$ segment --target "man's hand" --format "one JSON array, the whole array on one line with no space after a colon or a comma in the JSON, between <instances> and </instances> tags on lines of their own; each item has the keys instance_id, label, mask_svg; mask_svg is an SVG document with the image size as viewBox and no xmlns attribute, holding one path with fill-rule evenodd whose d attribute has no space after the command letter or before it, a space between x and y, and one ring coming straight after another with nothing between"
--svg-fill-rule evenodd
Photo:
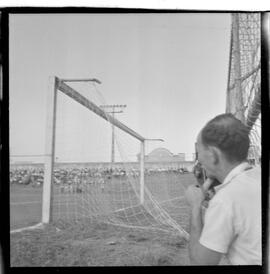
<instances>
[{"instance_id":1,"label":"man's hand","mask_svg":"<svg viewBox=\"0 0 270 274\"><path fill-rule=\"evenodd\" d=\"M204 199L205 198L200 186L198 185L191 185L193 186L189 186L185 194L186 199L189 204L191 208L198 207L200 207L202 202Z\"/></svg>"},{"instance_id":2,"label":"man's hand","mask_svg":"<svg viewBox=\"0 0 270 274\"><path fill-rule=\"evenodd\" d=\"M202 186L196 185L190 186L187 190L185 195L187 200L191 207L190 229L189 252L191 264L202 265L215 265L219 263L222 254L215 251L207 248L199 243L199 241L203 227L203 218L201 209L201 205L205 198L208 190L214 182L214 179L207 178Z\"/></svg>"},{"instance_id":3,"label":"man's hand","mask_svg":"<svg viewBox=\"0 0 270 274\"><path fill-rule=\"evenodd\" d=\"M191 207L192 208L196 207L200 207L202 202L205 200L206 194L208 190L211 186L213 182L213 179L207 178L203 185L193 185L189 187L188 188L185 194L186 199L189 204Z\"/></svg>"}]
</instances>

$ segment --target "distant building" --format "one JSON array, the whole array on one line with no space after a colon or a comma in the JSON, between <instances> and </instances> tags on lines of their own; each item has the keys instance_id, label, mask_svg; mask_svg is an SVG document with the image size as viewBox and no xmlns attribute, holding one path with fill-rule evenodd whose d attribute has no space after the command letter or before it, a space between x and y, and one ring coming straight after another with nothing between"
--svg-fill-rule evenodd
<instances>
[{"instance_id":1,"label":"distant building","mask_svg":"<svg viewBox=\"0 0 270 274\"><path fill-rule=\"evenodd\" d=\"M195 153L191 154L182 153L174 154L167 149L165 148L157 148L152 151L147 155L145 155L145 162L177 162L194 161L195 159ZM137 157L138 161L140 161L140 154L138 154Z\"/></svg>"},{"instance_id":2,"label":"distant building","mask_svg":"<svg viewBox=\"0 0 270 274\"><path fill-rule=\"evenodd\" d=\"M157 148L152 151L147 155L145 155L145 166L148 168L179 168L185 167L189 169L192 169L194 162L195 158L195 154L190 155L192 154L181 153L175 154L171 153L168 149L164 148ZM140 160L140 154L137 155L138 161L139 162Z\"/></svg>"},{"instance_id":3,"label":"distant building","mask_svg":"<svg viewBox=\"0 0 270 274\"><path fill-rule=\"evenodd\" d=\"M184 153L179 153L176 155L174 155L174 160L184 161L188 160L186 158L186 154Z\"/></svg>"},{"instance_id":4,"label":"distant building","mask_svg":"<svg viewBox=\"0 0 270 274\"><path fill-rule=\"evenodd\" d=\"M155 149L147 155L145 155L145 162L170 162L181 161L185 161L185 153L174 154L169 151L168 149L164 148L158 148L156 149ZM139 155L138 156L139 158Z\"/></svg>"},{"instance_id":5,"label":"distant building","mask_svg":"<svg viewBox=\"0 0 270 274\"><path fill-rule=\"evenodd\" d=\"M164 148L158 148L154 150L147 155L145 155L145 162L152 162L167 161L171 161L173 157L173 154L168 150Z\"/></svg>"}]
</instances>

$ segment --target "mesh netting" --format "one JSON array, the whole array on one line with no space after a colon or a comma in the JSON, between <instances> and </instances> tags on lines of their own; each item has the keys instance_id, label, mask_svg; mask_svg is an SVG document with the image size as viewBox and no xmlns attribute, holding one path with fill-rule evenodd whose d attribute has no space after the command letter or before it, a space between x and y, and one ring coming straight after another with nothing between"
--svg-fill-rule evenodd
<instances>
[{"instance_id":1,"label":"mesh netting","mask_svg":"<svg viewBox=\"0 0 270 274\"><path fill-rule=\"evenodd\" d=\"M101 221L123 226L151 229L160 229L168 231L179 231L184 237L189 236L183 228L187 226L188 222L185 217L187 207L184 197L185 186L175 178L173 172L167 172L167 167L163 170L156 169L151 173L146 173L146 168L141 171L139 156L141 143L137 139L110 123L111 116L109 110L104 112L108 122L82 106L59 92L58 97L58 108L56 132L56 157L58 163L54 168L54 175L57 179L53 186L52 220L85 221L95 219ZM95 84L91 92L87 91L80 85L72 84L77 90L97 106L103 106L107 104ZM111 139L112 129L115 141L114 148L114 162L110 161L111 155ZM142 199L141 175L144 178L143 202ZM172 215L170 204L175 207L174 212L177 212L177 217ZM83 159L84 165L80 164Z\"/></svg>"},{"instance_id":2,"label":"mesh netting","mask_svg":"<svg viewBox=\"0 0 270 274\"><path fill-rule=\"evenodd\" d=\"M158 161L154 162L144 161L144 169L141 165L142 141L129 134L111 123L110 111L105 111L104 119L63 92L58 89L56 104L56 121L54 163L52 171L51 212L50 223L54 223L57 227L76 222L88 223L93 221L104 222L120 226L171 232L179 234L185 238L188 238L189 215L187 203L184 196L185 190L189 185L195 182L193 174L187 172L186 166L187 162ZM43 165L27 171L28 176L32 178L26 186L17 190L22 194L16 196L12 205L17 212L19 207L27 207L27 211L23 215L25 220L20 220L13 214L16 218L12 219L13 228L19 228L23 225L31 224L41 220L41 206L44 176L46 172ZM90 102L98 107L106 105L104 98L95 85L90 85L71 83L70 87L84 97L84 102ZM162 145L158 142L144 140L144 155L147 155ZM112 157L112 131L114 139L114 157ZM26 199L22 195L23 191L28 195ZM193 161L189 161L190 169L193 165ZM14 183L15 190L19 187Z\"/></svg>"},{"instance_id":3,"label":"mesh netting","mask_svg":"<svg viewBox=\"0 0 270 274\"><path fill-rule=\"evenodd\" d=\"M231 45L229 71L227 102L226 111L232 113L250 128L250 135L251 145L249 155L250 161L257 164L261 162L261 79L261 27L261 19L259 13L232 14Z\"/></svg>"}]
</instances>

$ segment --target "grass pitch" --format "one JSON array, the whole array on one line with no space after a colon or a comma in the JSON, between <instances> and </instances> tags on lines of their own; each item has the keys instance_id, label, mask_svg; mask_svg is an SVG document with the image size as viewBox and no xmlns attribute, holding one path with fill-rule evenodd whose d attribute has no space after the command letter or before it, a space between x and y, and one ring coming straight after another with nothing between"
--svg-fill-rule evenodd
<instances>
[{"instance_id":1,"label":"grass pitch","mask_svg":"<svg viewBox=\"0 0 270 274\"><path fill-rule=\"evenodd\" d=\"M44 229L40 229L11 234L11 241L10 252L11 266L140 266L163 265L189 265L186 241L180 237L178 233L166 233L158 230L136 229L121 227L100 222L96 220L92 220L88 222L70 222L66 220L55 219L55 221ZM170 178L170 184L164 197L161 186L165 184L159 176L148 178L148 188L154 191L157 199L163 207L176 222L180 223L186 230L188 227L188 212L186 207L181 207L181 202L178 198L187 186L195 182L192 174L188 174L180 175L172 174ZM33 188L30 186L12 186L10 192L10 198L11 204L10 208L11 224L11 229L32 225L40 221L41 211L41 206L42 188ZM80 194L74 194L73 201ZM61 196L63 201L65 196Z\"/></svg>"}]
</instances>

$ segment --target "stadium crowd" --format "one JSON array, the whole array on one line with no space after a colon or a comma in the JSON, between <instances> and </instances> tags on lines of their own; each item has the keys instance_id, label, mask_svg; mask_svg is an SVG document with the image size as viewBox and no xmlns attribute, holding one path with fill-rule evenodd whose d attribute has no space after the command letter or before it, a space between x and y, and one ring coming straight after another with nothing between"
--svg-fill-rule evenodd
<instances>
[{"instance_id":1,"label":"stadium crowd","mask_svg":"<svg viewBox=\"0 0 270 274\"><path fill-rule=\"evenodd\" d=\"M111 179L112 177L117 178L131 177L134 178L139 177L140 172L138 169L134 168L127 169L118 167L110 168L105 167L87 168L78 168L72 167L68 168L66 167L64 168L55 168L53 176L54 180L54 184L61 186L71 185L74 184L78 185L83 184L93 184L107 180ZM28 185L32 185L33 187L42 185L44 178L44 169L40 167L39 168L35 167L13 167L10 171L10 183L13 184ZM176 173L183 174L189 171L185 168L177 168L172 167L168 168L153 168L145 169L145 175L148 176L153 174L168 173Z\"/></svg>"}]
</instances>

